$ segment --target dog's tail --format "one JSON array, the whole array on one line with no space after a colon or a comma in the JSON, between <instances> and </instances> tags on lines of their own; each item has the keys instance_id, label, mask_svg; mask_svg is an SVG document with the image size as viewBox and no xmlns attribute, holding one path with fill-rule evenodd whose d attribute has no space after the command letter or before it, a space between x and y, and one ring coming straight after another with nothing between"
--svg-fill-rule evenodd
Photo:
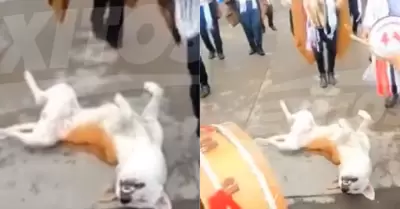
<instances>
[{"instance_id":1,"label":"dog's tail","mask_svg":"<svg viewBox=\"0 0 400 209\"><path fill-rule=\"evenodd\" d=\"M38 105L43 105L47 98L45 92L41 89L39 87L37 84L37 83L32 74L27 70L24 73L24 79L32 93L35 100L35 103Z\"/></svg>"},{"instance_id":2,"label":"dog's tail","mask_svg":"<svg viewBox=\"0 0 400 209\"><path fill-rule=\"evenodd\" d=\"M363 110L359 110L358 113L358 114L363 120L360 124L358 128L358 131L362 131L363 132L367 131L369 127L372 123L373 121L371 116L367 111Z\"/></svg>"},{"instance_id":3,"label":"dog's tail","mask_svg":"<svg viewBox=\"0 0 400 209\"><path fill-rule=\"evenodd\" d=\"M293 116L288 109L288 108L285 102L283 101L285 100L280 100L280 105L283 112L288 122L291 122L293 118Z\"/></svg>"}]
</instances>

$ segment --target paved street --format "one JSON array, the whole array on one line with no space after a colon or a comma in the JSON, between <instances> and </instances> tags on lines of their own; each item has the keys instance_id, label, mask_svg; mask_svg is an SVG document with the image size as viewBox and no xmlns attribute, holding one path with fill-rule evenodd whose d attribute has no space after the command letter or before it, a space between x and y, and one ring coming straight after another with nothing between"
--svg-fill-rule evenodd
<instances>
[{"instance_id":1,"label":"paved street","mask_svg":"<svg viewBox=\"0 0 400 209\"><path fill-rule=\"evenodd\" d=\"M141 95L143 82L149 80L159 82L166 90L166 97L164 102L161 120L165 129L165 151L170 170L167 190L174 203L174 209L198 208L198 179L198 142L193 135L196 121L192 114L188 89L189 80L184 63L185 55L185 48L176 48L156 7L151 4L156 1L146 1L135 12L127 14L124 43L124 47L118 53L106 47L101 41L97 41L91 36L89 20L90 9L91 1L72 1L66 22L57 28L54 20L45 0L12 0L0 2L0 84L0 127L20 122L35 121L38 116L38 110L22 78L22 73L25 68L31 70L43 88L60 81L66 81L73 85L79 95L80 102L85 106L98 105L113 98L114 94L119 91L129 98L132 105L140 111L148 99L148 95ZM101 196L102 192L113 176L113 169L106 166L92 156L60 148L45 150L31 150L23 147L21 143L12 140L0 141L0 208L9 209L29 208L36 209L89 209L94 201Z\"/></svg>"},{"instance_id":2,"label":"paved street","mask_svg":"<svg viewBox=\"0 0 400 209\"><path fill-rule=\"evenodd\" d=\"M362 73L368 65L368 53L363 46L353 43L346 57L337 63L338 86L322 90L318 87L316 67L307 64L295 49L289 29L288 13L286 9L276 6L275 21L278 28L278 32L267 31L264 37L264 48L268 55L264 57L248 55L248 46L241 26L232 28L222 21L222 33L226 57L225 61L213 60L207 60L207 50L203 50L212 89L212 94L207 98L202 100L201 111L201 120L203 124L219 123L226 121L232 121L238 124L254 137L266 137L287 131L288 127L279 106L279 100L284 99L292 111L309 106L320 124L327 124L340 117L345 117L351 120L354 125L358 124L356 115L359 108L366 109L376 121L370 134L372 146L372 157L374 164L374 169L372 181L377 190L376 200L372 202L360 197L348 196L331 192L327 190L337 173L336 169L321 157L308 155L299 153L294 155L282 154L272 147L262 147L263 152L274 170L284 193L289 201L291 209L348 209L361 208L366 209L399 208L400 200L396 198L400 193L400 158L398 132L400 123L399 116L399 107L386 111L383 106L383 99L376 96L374 88L362 81Z\"/></svg>"}]
</instances>

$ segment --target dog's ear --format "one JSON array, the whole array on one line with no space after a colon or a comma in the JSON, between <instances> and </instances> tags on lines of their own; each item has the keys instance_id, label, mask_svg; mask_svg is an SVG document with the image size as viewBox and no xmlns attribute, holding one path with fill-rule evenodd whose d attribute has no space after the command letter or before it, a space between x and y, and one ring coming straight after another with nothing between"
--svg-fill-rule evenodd
<instances>
[{"instance_id":1,"label":"dog's ear","mask_svg":"<svg viewBox=\"0 0 400 209\"><path fill-rule=\"evenodd\" d=\"M369 183L367 187L363 192L362 194L368 199L371 200L375 200L375 191L372 185Z\"/></svg>"},{"instance_id":2,"label":"dog's ear","mask_svg":"<svg viewBox=\"0 0 400 209\"><path fill-rule=\"evenodd\" d=\"M153 208L156 209L172 209L172 204L170 199L168 195L167 195L164 191L162 195L157 202L155 207Z\"/></svg>"}]
</instances>

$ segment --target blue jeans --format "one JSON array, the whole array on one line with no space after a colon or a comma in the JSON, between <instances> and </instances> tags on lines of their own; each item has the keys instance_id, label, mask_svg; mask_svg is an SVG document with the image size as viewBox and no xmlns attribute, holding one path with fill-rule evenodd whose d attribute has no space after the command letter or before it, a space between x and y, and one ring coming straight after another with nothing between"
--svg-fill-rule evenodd
<instances>
[{"instance_id":1,"label":"blue jeans","mask_svg":"<svg viewBox=\"0 0 400 209\"><path fill-rule=\"evenodd\" d=\"M219 53L223 53L222 44L222 40L220 34L219 25L217 15L217 3L213 1L213 2L209 3L212 20L213 29L210 32L211 35L214 41L215 46L215 48L211 42L208 29L207 30L207 25L204 13L204 11L203 7L200 7L200 34L203 41L206 47L209 51L213 53L215 52Z\"/></svg>"},{"instance_id":2,"label":"blue jeans","mask_svg":"<svg viewBox=\"0 0 400 209\"><path fill-rule=\"evenodd\" d=\"M252 0L246 2L246 11L240 13L240 23L241 23L248 41L251 48L254 49L258 47L262 47L262 28L261 23L260 12L259 8L253 9Z\"/></svg>"}]
</instances>

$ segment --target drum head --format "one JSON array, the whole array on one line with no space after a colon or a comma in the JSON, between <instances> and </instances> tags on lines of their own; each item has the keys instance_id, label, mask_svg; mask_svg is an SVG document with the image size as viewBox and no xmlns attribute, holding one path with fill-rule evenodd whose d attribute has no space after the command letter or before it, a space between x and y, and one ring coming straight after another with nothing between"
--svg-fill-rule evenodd
<instances>
[{"instance_id":1,"label":"drum head","mask_svg":"<svg viewBox=\"0 0 400 209\"><path fill-rule=\"evenodd\" d=\"M395 55L400 54L400 17L396 16L389 16L380 19L375 23L371 29L369 36L369 43L375 53L380 56L385 57L391 56Z\"/></svg>"}]
</instances>

